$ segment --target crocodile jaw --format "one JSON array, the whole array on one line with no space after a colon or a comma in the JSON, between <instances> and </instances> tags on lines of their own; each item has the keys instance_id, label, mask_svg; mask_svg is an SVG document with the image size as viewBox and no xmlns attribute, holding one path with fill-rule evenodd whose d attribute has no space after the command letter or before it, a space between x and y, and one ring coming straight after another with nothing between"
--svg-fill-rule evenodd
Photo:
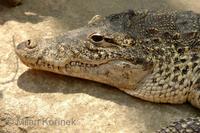
<instances>
[{"instance_id":1,"label":"crocodile jaw","mask_svg":"<svg viewBox=\"0 0 200 133\"><path fill-rule=\"evenodd\" d=\"M74 60L70 57L65 57L65 61L61 62L55 60L49 59L50 60L45 59L45 60L41 57L37 49L35 49L36 53L38 53L31 57L33 58L28 57L28 60L27 57L26 52L23 46L19 46L21 45L25 45L23 43L18 45L15 51L18 56L23 63L27 66L34 69L47 71L59 74L75 77L81 78L106 84L116 87L124 91L135 88L139 83L142 80L152 71L148 69L144 69L143 65L136 65L128 61L124 60L118 60L102 61L99 63L94 64L95 60L92 64L91 62L87 63L84 61L79 60L78 62L76 58Z\"/></svg>"},{"instance_id":2,"label":"crocodile jaw","mask_svg":"<svg viewBox=\"0 0 200 133\"><path fill-rule=\"evenodd\" d=\"M64 53L60 52L63 47L59 46L61 49L57 48L57 49L52 45L48 44L46 41L42 43L46 45L38 45L36 48L34 42L31 42L34 44L29 44L30 46L27 46L27 41L21 43L16 47L15 51L18 56L23 63L27 66L34 69L49 71L54 73L81 78L90 80L114 86L123 90L135 88L142 79L151 72L151 69L145 69L143 65L133 63L127 60L123 59L97 60L80 59L84 57L83 55L78 58L75 56L73 52L69 50L80 44L63 45L67 47ZM61 59L56 59L58 55ZM54 46L58 47L57 44ZM27 47L32 47L28 49ZM82 45L78 46L79 47Z\"/></svg>"}]
</instances>

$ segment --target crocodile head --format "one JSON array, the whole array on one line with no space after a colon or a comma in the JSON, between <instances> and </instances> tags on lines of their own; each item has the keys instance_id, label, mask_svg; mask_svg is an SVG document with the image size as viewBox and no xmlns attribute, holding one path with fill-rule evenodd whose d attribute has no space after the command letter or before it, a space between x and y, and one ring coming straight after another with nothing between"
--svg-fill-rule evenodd
<instances>
[{"instance_id":1,"label":"crocodile head","mask_svg":"<svg viewBox=\"0 0 200 133\"><path fill-rule=\"evenodd\" d=\"M91 80L107 84L121 88L127 89L132 88L139 82L151 71L152 65L151 59L148 58L144 50L142 45L140 45L137 33L129 32L128 27L130 24L130 19L136 15L134 11L130 11L122 14L117 14L107 17L95 16L88 24L88 25L78 29L70 31L66 33L53 38L47 39L42 39L28 40L21 43L16 47L16 53L24 64L32 68L37 69L49 71L57 73Z\"/></svg>"}]
</instances>

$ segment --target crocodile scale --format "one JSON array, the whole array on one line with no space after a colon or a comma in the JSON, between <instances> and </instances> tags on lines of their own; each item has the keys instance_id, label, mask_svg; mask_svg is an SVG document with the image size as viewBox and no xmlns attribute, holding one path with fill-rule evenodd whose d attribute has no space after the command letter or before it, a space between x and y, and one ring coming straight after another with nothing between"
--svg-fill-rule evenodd
<instances>
[{"instance_id":1,"label":"crocodile scale","mask_svg":"<svg viewBox=\"0 0 200 133\"><path fill-rule=\"evenodd\" d=\"M34 69L38 69L56 73L95 81L113 86L133 96L150 102L178 104L189 102L195 107L200 109L200 15L191 11L137 11L129 10L129 11L111 15L106 17L96 15L90 20L86 26L65 33L51 38L47 38L41 37L24 41L17 45L15 49L16 53L24 64ZM200 133L200 117L195 118L188 118L177 121L162 129L156 132L167 133L175 132L192 133Z\"/></svg>"}]
</instances>

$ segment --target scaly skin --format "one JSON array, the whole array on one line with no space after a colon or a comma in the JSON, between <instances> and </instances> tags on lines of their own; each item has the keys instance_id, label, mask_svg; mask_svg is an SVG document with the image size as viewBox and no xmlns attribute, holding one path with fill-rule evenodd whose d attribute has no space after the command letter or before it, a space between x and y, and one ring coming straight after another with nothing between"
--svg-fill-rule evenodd
<instances>
[{"instance_id":1,"label":"scaly skin","mask_svg":"<svg viewBox=\"0 0 200 133\"><path fill-rule=\"evenodd\" d=\"M24 64L32 68L37 69L44 70L65 75L92 80L114 86L127 93L138 98L149 101L159 103L164 103L179 104L188 101L195 107L200 108L200 22L200 15L192 12L164 12L142 11L130 11L112 15L107 17L95 16L86 26L76 30L70 31L65 34L49 39L38 39L25 41L19 44L16 48L16 53ZM186 132L200 132L200 118L192 118L176 122L159 132L185 131Z\"/></svg>"}]
</instances>

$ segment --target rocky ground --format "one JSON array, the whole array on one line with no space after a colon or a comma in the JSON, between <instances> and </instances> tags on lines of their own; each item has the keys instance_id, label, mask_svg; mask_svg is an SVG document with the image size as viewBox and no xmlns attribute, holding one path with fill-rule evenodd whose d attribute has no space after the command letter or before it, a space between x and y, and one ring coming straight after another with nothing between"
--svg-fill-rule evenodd
<instances>
[{"instance_id":1,"label":"rocky ground","mask_svg":"<svg viewBox=\"0 0 200 133\"><path fill-rule=\"evenodd\" d=\"M107 15L129 9L154 9L152 10L163 9L192 10L200 13L200 7L199 0L125 0L103 0L101 1L95 0L24 0L22 5L12 8L4 4L0 5L0 132L10 133L41 132L82 132L111 132L123 132L146 133L152 132L167 124L173 120L190 116L200 116L200 112L188 104L180 105L157 104L146 102L128 95L112 87L93 82L75 78L53 74L48 72L30 70L20 62L18 60L13 50L13 44L25 39L32 38L39 36L54 36L60 33L85 25L90 18L96 14L103 15Z\"/></svg>"}]
</instances>

